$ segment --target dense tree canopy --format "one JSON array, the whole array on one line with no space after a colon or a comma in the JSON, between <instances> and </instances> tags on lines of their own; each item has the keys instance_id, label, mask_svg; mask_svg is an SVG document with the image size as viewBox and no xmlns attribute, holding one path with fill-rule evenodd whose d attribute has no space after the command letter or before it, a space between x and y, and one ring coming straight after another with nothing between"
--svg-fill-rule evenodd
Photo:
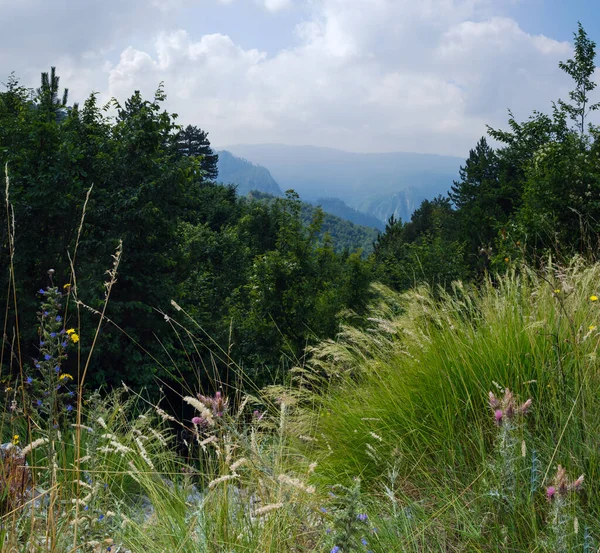
<instances>
[{"instance_id":1,"label":"dense tree canopy","mask_svg":"<svg viewBox=\"0 0 600 553\"><path fill-rule=\"evenodd\" d=\"M573 78L575 89L569 94L570 102L559 100L551 106L550 114L535 111L527 121L519 123L509 111L508 130L488 128L489 136L499 144L493 149L484 136L470 152L457 181L449 188L448 201L441 197L433 202L425 201L408 222L391 221L375 247L375 264L380 279L400 289L421 281L446 284L459 277L477 279L493 268L502 270L520 260L536 264L550 253L563 260L575 254L598 257L600 225L600 186L599 129L587 123L587 116L599 106L590 95L597 85L591 80L595 69L595 46L580 24L574 38L575 56L558 66Z\"/></svg>"},{"instance_id":2,"label":"dense tree canopy","mask_svg":"<svg viewBox=\"0 0 600 553\"><path fill-rule=\"evenodd\" d=\"M470 152L447 196L424 201L408 221L391 220L376 239L369 257L351 247L372 239L325 217L321 209L307 208L292 190L283 198L237 195L234 187L216 184L216 160L205 131L195 126L179 127L162 106L166 95L160 87L151 100L136 92L122 105L115 101L101 108L93 94L80 106L70 104L54 70L44 75L37 91L27 90L12 76L0 98L0 161L8 166L11 179L8 214L3 210L0 234L1 291L10 306L5 328L14 328L16 310L9 278L12 259L25 357L35 359L36 290L47 283L46 270L52 266L56 283L68 283L75 268L77 297L90 308L81 310L82 342L85 354L104 298L105 273L121 240L123 245L121 264L106 316L113 322L104 324L91 371L92 382L153 384L156 378L185 381L199 366L223 373L237 363L258 377L300 361L307 343L337 333L341 313L350 309L360 313L369 297L369 285L375 278L401 291L421 282L448 287L456 279L476 281L491 271L544 260L549 253L564 260L575 254L597 257L600 240L600 131L586 119L599 106L593 102L595 46L580 25L575 37L575 56L559 65L576 82L569 101L558 100L547 113L535 111L525 122L518 122L510 112L507 129L487 129L494 146L483 136ZM189 349L172 327L173 299L194 319L195 346ZM14 252L9 247L13 216L15 224ZM79 227L87 195L85 224ZM79 323L72 309L69 324Z\"/></svg>"},{"instance_id":3,"label":"dense tree canopy","mask_svg":"<svg viewBox=\"0 0 600 553\"><path fill-rule=\"evenodd\" d=\"M339 312L350 307L360 310L366 299L370 273L360 254L337 253L321 233L322 213L316 210L307 221L296 194L266 203L238 197L233 187L215 184L216 161L205 132L194 126L181 129L162 107L165 95L160 87L150 101L137 92L121 105L115 101L103 109L92 94L81 107L67 105L67 93L60 94L58 77L53 69L35 93L25 89L13 77L0 97L0 161L8 166L10 177L9 200L14 209L15 232L14 267L20 322L26 359L35 359L36 290L48 284L47 269L54 268L54 281L61 285L70 281L72 263L75 269L77 298L95 311L103 304L105 273L121 240L123 248L118 275L106 313L112 322L103 325L91 370L91 384L117 384L123 381L152 386L156 376L162 379L187 379L195 367L216 363L216 371L223 371L234 362L260 373L280 366L282 357L298 360L309 341L336 334ZM184 308L202 329L192 356L168 323L175 314L171 299ZM3 210L1 243L2 295L8 291L10 256L7 232L12 221ZM91 340L98 316L83 308L81 324L84 353ZM11 325L15 316L15 303L9 300ZM88 192L85 221L80 231L80 221ZM74 308L67 324L78 325ZM226 360L219 354L228 351Z\"/></svg>"}]
</instances>

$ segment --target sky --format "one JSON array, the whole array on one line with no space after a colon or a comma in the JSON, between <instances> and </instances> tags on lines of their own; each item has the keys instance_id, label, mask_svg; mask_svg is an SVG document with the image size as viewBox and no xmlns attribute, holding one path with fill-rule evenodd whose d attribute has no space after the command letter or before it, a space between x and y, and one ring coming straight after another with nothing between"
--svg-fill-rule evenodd
<instances>
[{"instance_id":1,"label":"sky","mask_svg":"<svg viewBox=\"0 0 600 553\"><path fill-rule=\"evenodd\" d=\"M97 92L102 102L114 97L122 102L136 90L151 98L161 81L167 94L166 109L178 114L178 123L196 125L207 131L212 144L219 147L241 143L276 143L324 146L359 152L405 151L465 156L486 131L486 126L505 128L510 108L519 120L526 119L533 110L548 111L556 98L567 98L572 82L557 66L572 55L572 38L579 19L592 39L600 42L600 2L588 0L55 0L0 0L0 83L13 71L25 86L38 87L40 73L55 65L72 101L83 102L91 92Z\"/></svg>"}]
</instances>

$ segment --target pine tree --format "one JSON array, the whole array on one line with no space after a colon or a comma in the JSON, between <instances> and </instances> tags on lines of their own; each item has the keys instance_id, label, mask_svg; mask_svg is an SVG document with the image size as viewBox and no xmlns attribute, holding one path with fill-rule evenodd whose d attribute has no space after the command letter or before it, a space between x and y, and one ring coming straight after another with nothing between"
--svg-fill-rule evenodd
<instances>
[{"instance_id":1,"label":"pine tree","mask_svg":"<svg viewBox=\"0 0 600 553\"><path fill-rule=\"evenodd\" d=\"M188 125L187 127L179 132L177 136L177 149L180 155L187 156L202 156L200 164L202 170L205 171L205 177L211 180L217 179L218 171L217 165L218 161L218 155L211 149L207 132L195 126Z\"/></svg>"}]
</instances>

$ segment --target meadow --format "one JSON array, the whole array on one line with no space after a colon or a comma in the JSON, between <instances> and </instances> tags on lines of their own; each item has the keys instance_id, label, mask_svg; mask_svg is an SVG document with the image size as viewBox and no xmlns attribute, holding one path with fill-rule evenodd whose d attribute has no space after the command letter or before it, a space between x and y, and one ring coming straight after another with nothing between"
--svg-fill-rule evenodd
<instances>
[{"instance_id":1,"label":"meadow","mask_svg":"<svg viewBox=\"0 0 600 553\"><path fill-rule=\"evenodd\" d=\"M121 389L92 391L84 383L94 352L80 356L80 335L101 339L100 326L107 323L100 309L97 329L78 328L78 312L87 307L78 300L76 282L53 283L39 290L39 358L30 363L19 358L17 341L2 340L2 355L10 353L10 382L6 380L2 418L1 551L289 552L598 551L600 450L598 343L600 266L575 258L568 267L548 262L535 272L523 264L476 287L455 282L449 291L420 287L398 294L376 283L366 325L345 325L337 338L312 346L307 362L293 369L285 385L241 388L214 380L206 390L191 389L181 398L191 415L180 419L143 390ZM179 318L172 322L193 349L193 320L175 303ZM118 251L106 282L105 306L118 279ZM78 375L62 371L65 356L78 357Z\"/></svg>"}]
</instances>

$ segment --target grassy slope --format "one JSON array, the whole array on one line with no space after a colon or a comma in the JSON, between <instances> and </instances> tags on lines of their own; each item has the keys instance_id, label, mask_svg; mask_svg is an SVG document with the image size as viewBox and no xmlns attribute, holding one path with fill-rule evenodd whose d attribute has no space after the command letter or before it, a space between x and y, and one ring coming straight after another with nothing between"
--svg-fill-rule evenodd
<instances>
[{"instance_id":1,"label":"grassy slope","mask_svg":"<svg viewBox=\"0 0 600 553\"><path fill-rule=\"evenodd\" d=\"M81 551L101 551L122 543L129 551L302 552L542 551L547 552L596 551L600 535L599 454L600 434L598 357L600 302L591 299L600 293L600 265L548 271L540 278L525 268L476 290L456 285L454 291L435 300L426 288L398 296L381 287L368 329L346 328L339 339L316 347L311 365L294 371L303 386L266 390L244 400L199 433L189 420L161 422L151 406L142 418L131 417L141 397L133 393L128 401L119 395L87 402L82 418L90 427L81 446L89 456L73 471L73 428L66 424L61 440L37 447L30 461L38 488L49 496L30 512L31 503L14 508L1 502L4 518L0 541L1 550L28 546L31 551L65 551L77 542ZM496 426L486 398L490 389L500 396L500 387L510 387L521 401L532 397L533 408L520 424ZM581 492L559 495L550 503L545 497L559 463L566 467L571 482L583 472L586 481ZM13 427L13 416L6 405L4 435L21 434L25 446L28 430ZM175 433L192 440L184 459ZM57 471L46 469L48 454L56 455ZM37 426L28 440L45 435ZM152 515L143 515L150 502Z\"/></svg>"},{"instance_id":2,"label":"grassy slope","mask_svg":"<svg viewBox=\"0 0 600 553\"><path fill-rule=\"evenodd\" d=\"M482 521L492 508L479 498L489 496L493 489L495 424L487 400L488 392L506 386L522 399L533 398L533 408L520 435L526 447L518 482L533 489L523 506L518 494L505 500L521 515L493 523L509 532L508 541L516 548L550 547L546 539L548 518L544 493L560 462L574 478L584 472L587 490L580 499L585 506L585 524L595 525L600 513L600 488L598 484L600 429L598 413L600 406L598 359L600 304L589 299L600 289L600 266L551 272L541 279L526 270L519 276L512 274L479 292L458 287L436 304L427 290L416 290L397 298L381 289L386 298L373 313L372 328L362 332L349 327L340 341L320 347L318 369L326 371L333 385L323 400L319 429L333 449L324 459L322 470L328 479L360 474L369 481L370 490L381 490L391 471L400 484L397 497L405 497L404 504L427 505L426 524L434 529L451 512L452 516L441 525L453 546L493 551L500 546L500 537ZM467 516L461 523L453 509L462 505Z\"/></svg>"}]
</instances>

